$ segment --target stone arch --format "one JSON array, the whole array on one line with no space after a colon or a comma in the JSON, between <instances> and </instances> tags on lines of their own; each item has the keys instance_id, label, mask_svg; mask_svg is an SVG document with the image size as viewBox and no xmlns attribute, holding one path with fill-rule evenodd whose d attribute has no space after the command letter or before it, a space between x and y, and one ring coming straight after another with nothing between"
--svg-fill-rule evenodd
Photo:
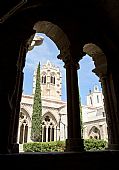
<instances>
[{"instance_id":1,"label":"stone arch","mask_svg":"<svg viewBox=\"0 0 119 170\"><path fill-rule=\"evenodd\" d=\"M43 115L42 128L42 140L43 142L47 142L56 140L57 132L57 122L54 116L51 112L47 112Z\"/></svg>"},{"instance_id":2,"label":"stone arch","mask_svg":"<svg viewBox=\"0 0 119 170\"><path fill-rule=\"evenodd\" d=\"M92 71L93 72L99 77L99 81L101 82L102 91L104 96L104 107L106 114L106 119L107 117L106 122L108 123L107 119L108 120L107 104L107 98L105 94L105 86L104 82L106 81L107 73L107 60L106 56L100 47L93 43L88 43L86 44L85 44L83 48L83 52L84 52L89 55L93 59L95 67Z\"/></svg>"},{"instance_id":3,"label":"stone arch","mask_svg":"<svg viewBox=\"0 0 119 170\"><path fill-rule=\"evenodd\" d=\"M92 126L89 131L88 136L90 138L101 139L101 136L99 128L96 126Z\"/></svg>"},{"instance_id":4,"label":"stone arch","mask_svg":"<svg viewBox=\"0 0 119 170\"><path fill-rule=\"evenodd\" d=\"M55 86L56 78L56 73L55 72L51 72L50 75L50 80L51 84L54 84Z\"/></svg>"},{"instance_id":5,"label":"stone arch","mask_svg":"<svg viewBox=\"0 0 119 170\"><path fill-rule=\"evenodd\" d=\"M61 51L62 54L62 51L65 51L65 49L69 48L70 44L70 43L67 36L66 35L61 28L54 24L50 22L46 21L39 21L36 23L35 24L33 29L36 30L37 33L41 32L45 34L50 38L51 38L53 42L57 45L58 49L62 50Z\"/></svg>"},{"instance_id":6,"label":"stone arch","mask_svg":"<svg viewBox=\"0 0 119 170\"><path fill-rule=\"evenodd\" d=\"M20 108L20 112L23 112L27 117L29 122L31 122L31 118L28 112L28 110L22 107Z\"/></svg>"},{"instance_id":7,"label":"stone arch","mask_svg":"<svg viewBox=\"0 0 119 170\"><path fill-rule=\"evenodd\" d=\"M50 75L55 76L56 74L56 73L52 71L50 74Z\"/></svg>"},{"instance_id":8,"label":"stone arch","mask_svg":"<svg viewBox=\"0 0 119 170\"><path fill-rule=\"evenodd\" d=\"M20 118L19 117L19 122L18 137L18 141L20 144L25 143L29 140L30 136L29 137L30 133L31 123L31 119L29 114L27 110L23 108L21 108L19 116Z\"/></svg>"},{"instance_id":9,"label":"stone arch","mask_svg":"<svg viewBox=\"0 0 119 170\"><path fill-rule=\"evenodd\" d=\"M45 71L41 71L41 75L46 75L47 73Z\"/></svg>"},{"instance_id":10,"label":"stone arch","mask_svg":"<svg viewBox=\"0 0 119 170\"><path fill-rule=\"evenodd\" d=\"M94 69L93 70L94 74L95 72L97 76L100 77L103 75L105 75L107 72L107 61L106 56L100 47L95 44L91 43L87 43L89 44L85 44L83 48L83 52L84 52L90 56L91 56L94 62L96 68Z\"/></svg>"},{"instance_id":11,"label":"stone arch","mask_svg":"<svg viewBox=\"0 0 119 170\"><path fill-rule=\"evenodd\" d=\"M47 111L43 116L43 121L47 115L48 116L51 117L52 121L53 120L56 126L57 122L57 121L54 115L49 111Z\"/></svg>"},{"instance_id":12,"label":"stone arch","mask_svg":"<svg viewBox=\"0 0 119 170\"><path fill-rule=\"evenodd\" d=\"M35 23L33 29L34 31L35 29L36 33L43 33L51 39L57 46L60 51L60 54L56 57L59 59L63 59L61 60L65 61L69 58L66 57L70 57L70 42L67 36L61 28L55 24L51 23L53 22L45 21L39 21ZM41 40L35 40L34 37L34 33L27 41L27 43L26 43L28 47L28 49L32 47L30 47L32 42L35 41L34 46L37 45L35 46L42 44L43 40L41 36ZM32 48L33 50L33 47Z\"/></svg>"},{"instance_id":13,"label":"stone arch","mask_svg":"<svg viewBox=\"0 0 119 170\"><path fill-rule=\"evenodd\" d=\"M17 68L18 68L20 74L19 75L17 81L20 82L22 81L22 83L20 83L21 87L20 87L22 90L23 80L23 69L25 65L25 61L26 53L29 51L27 50L32 50L32 49L36 44L36 46L42 44L43 40L42 36L41 39L35 39L35 33L43 33L51 39L57 46L57 47L60 51L60 55L57 56L57 58L63 60L64 62L68 60L71 55L70 54L70 50L69 52L70 46L70 42L67 36L60 27L55 24L52 23L47 21L39 21L35 23L33 29L34 31L30 34L29 38L23 41L20 47L19 56L17 64ZM54 118L56 126L58 126L58 124L55 118ZM33 43L32 46L31 48L31 43Z\"/></svg>"},{"instance_id":14,"label":"stone arch","mask_svg":"<svg viewBox=\"0 0 119 170\"><path fill-rule=\"evenodd\" d=\"M45 71L41 72L41 82L42 84L46 84L46 75L47 75Z\"/></svg>"}]
</instances>

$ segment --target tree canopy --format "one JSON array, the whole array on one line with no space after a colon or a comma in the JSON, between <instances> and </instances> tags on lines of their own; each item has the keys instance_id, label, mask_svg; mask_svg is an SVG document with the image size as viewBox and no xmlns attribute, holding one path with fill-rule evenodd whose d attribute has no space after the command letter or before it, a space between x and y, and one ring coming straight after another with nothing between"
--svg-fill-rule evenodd
<instances>
[{"instance_id":1,"label":"tree canopy","mask_svg":"<svg viewBox=\"0 0 119 170\"><path fill-rule=\"evenodd\" d=\"M31 135L31 139L34 141L41 141L42 137L42 109L41 94L41 85L40 81L41 83L40 72L40 61L37 68L36 79L36 84L34 98L33 109L32 118L32 122Z\"/></svg>"}]
</instances>

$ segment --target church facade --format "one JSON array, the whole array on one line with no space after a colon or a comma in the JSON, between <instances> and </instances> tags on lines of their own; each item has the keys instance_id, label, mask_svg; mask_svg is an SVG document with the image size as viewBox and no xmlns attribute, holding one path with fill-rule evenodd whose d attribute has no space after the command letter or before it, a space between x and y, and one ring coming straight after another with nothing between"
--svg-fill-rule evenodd
<instances>
[{"instance_id":1,"label":"church facade","mask_svg":"<svg viewBox=\"0 0 119 170\"><path fill-rule=\"evenodd\" d=\"M62 101L61 98L62 78L61 73L59 68L55 66L49 61L46 61L48 62L42 66L40 73L41 71L41 90L42 110L42 142L65 140L67 137L67 107L66 102ZM19 124L18 137L18 143L23 144L21 143L31 142L31 130L32 122L33 102L34 97L36 82L36 71L34 72L33 81L33 94L31 95L24 95L23 93L21 100Z\"/></svg>"},{"instance_id":2,"label":"church facade","mask_svg":"<svg viewBox=\"0 0 119 170\"><path fill-rule=\"evenodd\" d=\"M42 111L42 142L65 140L67 137L67 103L61 100L62 82L62 78L61 73L59 68L54 65L49 61L47 61L47 63L42 66L41 71L41 89ZM91 89L89 93L87 96L87 101L86 105L82 105L82 110L83 132L83 138L86 139L92 138L108 140L106 119L104 107L104 101L103 103L104 98L102 93L99 89L97 85L96 84L91 92ZM19 121L18 139L18 143L22 144L27 142L31 142L31 129L32 123L33 101L34 97L36 82L36 71L34 72L33 81L33 91L32 95L22 95L21 101Z\"/></svg>"},{"instance_id":3,"label":"church facade","mask_svg":"<svg viewBox=\"0 0 119 170\"><path fill-rule=\"evenodd\" d=\"M88 96L87 94L86 103L86 105L82 105L82 112L83 130L83 138L86 139L92 138L99 139L103 139L107 141L108 141L107 131L107 127L106 118L104 107L104 98L102 93L97 85L94 85L92 92L90 89Z\"/></svg>"}]
</instances>

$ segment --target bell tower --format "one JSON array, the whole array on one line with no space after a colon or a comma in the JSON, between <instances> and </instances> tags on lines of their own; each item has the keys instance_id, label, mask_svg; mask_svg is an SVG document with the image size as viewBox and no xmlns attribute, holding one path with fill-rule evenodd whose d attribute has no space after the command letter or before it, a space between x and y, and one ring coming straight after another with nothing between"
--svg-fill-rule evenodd
<instances>
[{"instance_id":1,"label":"bell tower","mask_svg":"<svg viewBox=\"0 0 119 170\"><path fill-rule=\"evenodd\" d=\"M59 67L57 67L48 60L46 64L43 65L40 71L41 75L41 95L43 98L47 98L57 100L61 100L61 90L62 82L61 84L62 80L61 73ZM36 70L35 70L33 78L33 94L35 93L36 77Z\"/></svg>"},{"instance_id":2,"label":"bell tower","mask_svg":"<svg viewBox=\"0 0 119 170\"><path fill-rule=\"evenodd\" d=\"M87 105L93 107L98 107L103 105L103 100L104 98L102 93L99 89L98 85L94 85L93 90L93 91L90 90L88 95L87 96Z\"/></svg>"}]
</instances>

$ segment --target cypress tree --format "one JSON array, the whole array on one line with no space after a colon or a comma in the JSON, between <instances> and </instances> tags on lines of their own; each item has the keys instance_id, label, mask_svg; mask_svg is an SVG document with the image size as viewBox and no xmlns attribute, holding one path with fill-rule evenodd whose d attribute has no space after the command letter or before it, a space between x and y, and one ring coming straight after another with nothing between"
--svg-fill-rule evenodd
<instances>
[{"instance_id":1,"label":"cypress tree","mask_svg":"<svg viewBox=\"0 0 119 170\"><path fill-rule=\"evenodd\" d=\"M41 86L40 81L41 83L40 76L40 62L39 62L36 75L36 85L34 97L33 109L32 118L32 122L31 135L31 139L34 141L38 142L42 140L42 110L41 95Z\"/></svg>"}]
</instances>

